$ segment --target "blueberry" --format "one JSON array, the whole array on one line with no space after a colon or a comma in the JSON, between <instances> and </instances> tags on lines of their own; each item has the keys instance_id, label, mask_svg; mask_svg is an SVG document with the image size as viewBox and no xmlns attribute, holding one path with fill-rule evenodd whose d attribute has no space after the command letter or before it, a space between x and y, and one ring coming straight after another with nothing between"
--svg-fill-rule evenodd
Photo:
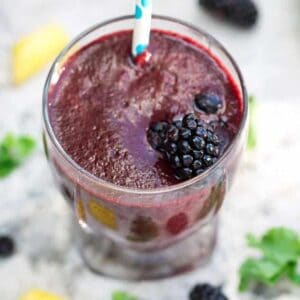
<instances>
[{"instance_id":1,"label":"blueberry","mask_svg":"<svg viewBox=\"0 0 300 300\"><path fill-rule=\"evenodd\" d=\"M215 114L219 111L218 110L222 108L222 101L218 95L212 94L203 93L195 96L195 100L194 100L196 108L206 113L207 114Z\"/></svg>"}]
</instances>

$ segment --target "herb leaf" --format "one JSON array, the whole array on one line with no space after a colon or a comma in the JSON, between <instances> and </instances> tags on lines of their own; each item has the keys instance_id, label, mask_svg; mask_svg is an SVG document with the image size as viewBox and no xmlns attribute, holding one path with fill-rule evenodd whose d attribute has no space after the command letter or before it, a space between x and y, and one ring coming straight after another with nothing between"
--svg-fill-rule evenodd
<instances>
[{"instance_id":1,"label":"herb leaf","mask_svg":"<svg viewBox=\"0 0 300 300\"><path fill-rule=\"evenodd\" d=\"M275 283L277 279L280 275L282 270L281 271L281 266L265 258L257 259L248 258L241 266L240 271L241 278L239 287L240 291L245 291L248 287L251 282L254 279L259 282L269 285Z\"/></svg>"},{"instance_id":2,"label":"herb leaf","mask_svg":"<svg viewBox=\"0 0 300 300\"><path fill-rule=\"evenodd\" d=\"M290 264L290 266L288 268L287 273L288 277L290 280L292 282L299 285L300 283L300 274L298 270L297 269L297 264Z\"/></svg>"},{"instance_id":3,"label":"herb leaf","mask_svg":"<svg viewBox=\"0 0 300 300\"><path fill-rule=\"evenodd\" d=\"M248 245L261 251L263 255L259 258L248 258L241 266L239 271L240 273L240 283L239 287L240 291L245 291L249 286L251 282L259 282L268 285L275 285L279 280L285 276L293 283L300 284L300 274L298 271L298 261L300 254L300 239L298 233L286 228L280 227L271 229L264 234L260 239L258 239L252 235L247 236Z\"/></svg>"},{"instance_id":4,"label":"herb leaf","mask_svg":"<svg viewBox=\"0 0 300 300\"><path fill-rule=\"evenodd\" d=\"M131 295L126 292L120 291L116 291L114 292L113 292L112 296L112 300L138 300L137 298Z\"/></svg>"},{"instance_id":5,"label":"herb leaf","mask_svg":"<svg viewBox=\"0 0 300 300\"><path fill-rule=\"evenodd\" d=\"M33 138L26 136L20 136L18 137L12 134L7 134L0 142L0 178L6 177L15 169L22 164L25 159L31 154L34 149L36 144Z\"/></svg>"},{"instance_id":6,"label":"herb leaf","mask_svg":"<svg viewBox=\"0 0 300 300\"><path fill-rule=\"evenodd\" d=\"M248 139L248 143L247 148L250 150L254 150L257 144L257 140L255 126L256 119L255 121L256 111L256 101L254 97L255 96L250 96L249 99L249 116L250 114L249 121L249 126Z\"/></svg>"},{"instance_id":7,"label":"herb leaf","mask_svg":"<svg viewBox=\"0 0 300 300\"><path fill-rule=\"evenodd\" d=\"M300 243L298 235L294 231L284 228L275 228L270 230L258 241L251 235L248 236L248 245L261 250L267 258L271 259L280 264L287 264L290 262L297 262L297 259L300 254Z\"/></svg>"}]
</instances>

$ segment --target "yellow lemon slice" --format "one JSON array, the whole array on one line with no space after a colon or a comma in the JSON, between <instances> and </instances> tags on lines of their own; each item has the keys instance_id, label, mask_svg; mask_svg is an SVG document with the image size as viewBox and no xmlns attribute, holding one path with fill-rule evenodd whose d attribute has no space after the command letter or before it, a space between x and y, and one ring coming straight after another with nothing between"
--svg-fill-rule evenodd
<instances>
[{"instance_id":1,"label":"yellow lemon slice","mask_svg":"<svg viewBox=\"0 0 300 300\"><path fill-rule=\"evenodd\" d=\"M20 300L64 300L64 299L60 297L49 293L41 290L32 290L28 292L21 297Z\"/></svg>"},{"instance_id":2,"label":"yellow lemon slice","mask_svg":"<svg viewBox=\"0 0 300 300\"><path fill-rule=\"evenodd\" d=\"M59 52L63 49L69 40L69 39L63 28L57 25L48 25L41 28L36 31L31 33L17 41L13 47L12 52L12 71L13 83L19 84L38 72L46 65L57 56Z\"/></svg>"}]
</instances>

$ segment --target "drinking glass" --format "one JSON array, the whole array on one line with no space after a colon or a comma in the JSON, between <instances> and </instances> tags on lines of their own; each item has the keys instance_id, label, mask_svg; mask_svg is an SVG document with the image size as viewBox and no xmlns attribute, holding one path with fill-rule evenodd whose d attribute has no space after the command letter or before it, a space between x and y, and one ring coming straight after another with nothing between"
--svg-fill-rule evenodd
<instances>
[{"instance_id":1,"label":"drinking glass","mask_svg":"<svg viewBox=\"0 0 300 300\"><path fill-rule=\"evenodd\" d=\"M91 270L104 275L128 279L145 279L165 277L192 269L207 262L213 250L217 235L217 215L232 181L245 144L248 112L247 95L242 76L235 61L219 42L207 33L189 24L169 17L153 16L152 28L175 33L193 40L207 49L230 73L234 79L241 94L243 105L242 120L237 134L223 155L213 166L197 177L172 186L152 189L136 189L119 186L96 177L78 165L63 149L57 138L49 120L48 99L52 88L57 82L68 58L78 50L99 37L123 30L132 30L134 20L132 16L124 16L94 26L81 34L66 47L53 63L44 88L43 99L44 141L46 154L56 182L60 190L73 209L76 238L82 257Z\"/></svg>"}]
</instances>

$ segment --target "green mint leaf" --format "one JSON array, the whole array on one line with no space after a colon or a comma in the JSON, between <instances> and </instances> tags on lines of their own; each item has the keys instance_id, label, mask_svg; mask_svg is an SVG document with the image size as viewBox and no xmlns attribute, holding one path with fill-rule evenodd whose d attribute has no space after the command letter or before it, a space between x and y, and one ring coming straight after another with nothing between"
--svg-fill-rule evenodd
<instances>
[{"instance_id":1,"label":"green mint leaf","mask_svg":"<svg viewBox=\"0 0 300 300\"><path fill-rule=\"evenodd\" d=\"M239 271L240 275L240 279L239 290L244 291L249 287L250 282L259 282L263 283L267 285L272 285L276 283L280 277L282 272L282 266L272 261L265 258L257 259L248 258L242 265Z\"/></svg>"},{"instance_id":2,"label":"green mint leaf","mask_svg":"<svg viewBox=\"0 0 300 300\"><path fill-rule=\"evenodd\" d=\"M16 148L17 146L17 150L20 156L20 157L25 158L29 156L32 152L34 149L36 145L35 141L30 137L26 136L21 136L17 141Z\"/></svg>"},{"instance_id":3,"label":"green mint leaf","mask_svg":"<svg viewBox=\"0 0 300 300\"><path fill-rule=\"evenodd\" d=\"M250 284L257 282L269 285L274 285L283 277L288 278L293 283L300 285L300 271L298 267L298 263L300 255L300 238L298 234L292 230L282 227L274 228L267 231L261 238L257 238L250 233L246 238L249 246L261 251L261 257L257 258L248 258L241 266L239 271L240 275L240 282L239 287L240 291L244 291L248 289Z\"/></svg>"},{"instance_id":4,"label":"green mint leaf","mask_svg":"<svg viewBox=\"0 0 300 300\"><path fill-rule=\"evenodd\" d=\"M137 300L137 298L131 295L126 292L120 291L116 291L114 292L113 292L112 296L112 300Z\"/></svg>"},{"instance_id":5,"label":"green mint leaf","mask_svg":"<svg viewBox=\"0 0 300 300\"><path fill-rule=\"evenodd\" d=\"M256 101L254 97L255 96L250 96L249 99L249 124L248 141L247 148L250 150L254 150L257 144L257 140L255 126L256 118L255 120L256 112Z\"/></svg>"},{"instance_id":6,"label":"green mint leaf","mask_svg":"<svg viewBox=\"0 0 300 300\"><path fill-rule=\"evenodd\" d=\"M292 263L288 266L287 271L287 275L290 281L298 285L300 284L300 273L298 269L297 263Z\"/></svg>"},{"instance_id":7,"label":"green mint leaf","mask_svg":"<svg viewBox=\"0 0 300 300\"><path fill-rule=\"evenodd\" d=\"M20 136L18 137L12 134L7 134L0 143L0 178L6 177L15 169L31 154L35 147L35 140L28 136Z\"/></svg>"},{"instance_id":8,"label":"green mint leaf","mask_svg":"<svg viewBox=\"0 0 300 300\"><path fill-rule=\"evenodd\" d=\"M0 178L2 178L8 176L12 171L13 170L18 167L19 163L15 161L11 160L1 160L0 158ZM1 153L0 155L1 157Z\"/></svg>"},{"instance_id":9,"label":"green mint leaf","mask_svg":"<svg viewBox=\"0 0 300 300\"><path fill-rule=\"evenodd\" d=\"M282 265L290 263L296 263L298 259L300 252L300 243L298 235L294 231L284 228L273 228L264 234L262 238L258 241L252 236L248 236L248 242L249 246L262 250L264 256Z\"/></svg>"},{"instance_id":10,"label":"green mint leaf","mask_svg":"<svg viewBox=\"0 0 300 300\"><path fill-rule=\"evenodd\" d=\"M253 234L247 234L246 237L246 241L247 239L248 246L255 248L256 248L260 245L260 241L258 240L257 239Z\"/></svg>"}]
</instances>

